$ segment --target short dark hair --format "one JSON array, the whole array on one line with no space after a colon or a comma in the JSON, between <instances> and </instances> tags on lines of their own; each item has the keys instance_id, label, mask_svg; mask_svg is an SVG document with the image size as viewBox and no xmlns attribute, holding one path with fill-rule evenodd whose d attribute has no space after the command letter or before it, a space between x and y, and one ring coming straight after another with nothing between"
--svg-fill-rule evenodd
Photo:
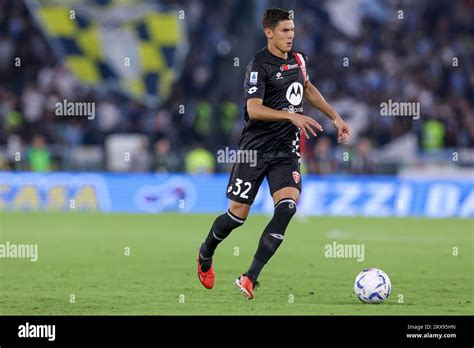
<instances>
[{"instance_id":1,"label":"short dark hair","mask_svg":"<svg viewBox=\"0 0 474 348\"><path fill-rule=\"evenodd\" d=\"M266 10L263 17L262 22L263 29L264 29L268 28L272 30L277 26L280 21L289 20L293 19L292 18L289 11L279 8L271 8Z\"/></svg>"}]
</instances>

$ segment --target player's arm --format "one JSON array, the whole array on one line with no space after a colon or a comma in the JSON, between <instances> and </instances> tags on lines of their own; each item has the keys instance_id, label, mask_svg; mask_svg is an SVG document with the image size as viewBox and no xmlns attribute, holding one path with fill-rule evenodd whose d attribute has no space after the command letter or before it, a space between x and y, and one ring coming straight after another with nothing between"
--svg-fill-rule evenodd
<instances>
[{"instance_id":1,"label":"player's arm","mask_svg":"<svg viewBox=\"0 0 474 348\"><path fill-rule=\"evenodd\" d=\"M312 127L316 128L320 131L324 131L323 130L320 124L310 117L294 113L290 113L283 111L275 110L263 105L263 99L259 98L251 98L247 100L247 111L249 115L250 119L254 120L267 121L284 121L286 120L291 122L302 131L305 136L309 139L309 133L316 137L317 136L315 132Z\"/></svg>"},{"instance_id":2,"label":"player's arm","mask_svg":"<svg viewBox=\"0 0 474 348\"><path fill-rule=\"evenodd\" d=\"M339 115L334 109L324 98L316 87L309 81L305 82L304 95L305 100L309 102L313 106L323 112L327 117L331 119L334 125L338 131L338 142L346 144L349 142L351 135L350 129L348 125L342 119Z\"/></svg>"}]
</instances>

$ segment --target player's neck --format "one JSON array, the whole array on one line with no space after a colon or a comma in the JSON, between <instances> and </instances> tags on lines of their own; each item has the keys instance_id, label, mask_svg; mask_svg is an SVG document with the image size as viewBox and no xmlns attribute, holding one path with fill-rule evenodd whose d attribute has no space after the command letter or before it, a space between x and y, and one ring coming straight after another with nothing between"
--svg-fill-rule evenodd
<instances>
[{"instance_id":1,"label":"player's neck","mask_svg":"<svg viewBox=\"0 0 474 348\"><path fill-rule=\"evenodd\" d=\"M267 49L268 49L270 53L279 58L287 60L288 58L288 53L286 52L281 51L275 46L268 43L267 45Z\"/></svg>"}]
</instances>

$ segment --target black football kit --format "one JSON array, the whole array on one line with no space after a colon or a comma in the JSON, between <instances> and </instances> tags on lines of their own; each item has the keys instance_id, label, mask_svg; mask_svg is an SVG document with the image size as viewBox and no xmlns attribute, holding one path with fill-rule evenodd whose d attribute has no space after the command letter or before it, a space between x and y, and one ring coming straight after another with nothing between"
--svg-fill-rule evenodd
<instances>
[{"instance_id":1,"label":"black football kit","mask_svg":"<svg viewBox=\"0 0 474 348\"><path fill-rule=\"evenodd\" d=\"M262 121L249 118L246 105L244 106L245 124L239 144L239 149L242 153L252 151L256 156L256 161L239 161L233 166L227 190L227 198L241 203L252 204L264 178L267 177L271 194L285 187L295 187L301 191L300 157L299 146L299 129L289 121ZM304 87L308 80L306 69L307 58L304 54L292 50L288 54L288 58L284 59L273 55L268 49L264 48L256 54L247 67L244 85L245 102L252 98L259 98L263 100L263 105L272 109L294 113L303 114L303 101ZM248 154L240 158L249 158Z\"/></svg>"}]
</instances>

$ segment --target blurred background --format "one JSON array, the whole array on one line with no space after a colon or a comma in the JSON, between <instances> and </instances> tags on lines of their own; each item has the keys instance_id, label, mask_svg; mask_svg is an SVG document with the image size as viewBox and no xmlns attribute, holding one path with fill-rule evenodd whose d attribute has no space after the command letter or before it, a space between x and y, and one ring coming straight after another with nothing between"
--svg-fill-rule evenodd
<instances>
[{"instance_id":1,"label":"blurred background","mask_svg":"<svg viewBox=\"0 0 474 348\"><path fill-rule=\"evenodd\" d=\"M227 148L236 149L243 126L243 80L247 64L266 43L260 24L262 14L267 7L280 7L294 11L296 30L295 49L307 54L310 79L352 128L353 139L349 146L338 146L334 130L323 114L306 104L305 111L323 125L325 132L304 144L302 170L317 181L333 175L384 175L392 178L437 177L468 180L466 186L453 193L457 201L453 214L457 213L463 203L468 206L464 214L472 217L472 181L474 165L474 130L473 85L474 79L473 0L365 1L255 1L248 0L140 1L112 0L68 1L38 0L26 1L0 0L0 169L4 174L3 184L11 185L15 172L161 173L157 180L173 173L201 174L230 172L231 163L217 163L217 151ZM420 102L420 118L381 116L381 102ZM56 105L64 101L89 103L94 106L95 117L57 116ZM177 197L170 206L176 207L186 189L183 185L172 190ZM154 204L158 199L151 188L142 201ZM226 180L224 175L218 188L223 195ZM13 188L4 200L14 202ZM444 194L434 194L442 202Z\"/></svg>"}]
</instances>

